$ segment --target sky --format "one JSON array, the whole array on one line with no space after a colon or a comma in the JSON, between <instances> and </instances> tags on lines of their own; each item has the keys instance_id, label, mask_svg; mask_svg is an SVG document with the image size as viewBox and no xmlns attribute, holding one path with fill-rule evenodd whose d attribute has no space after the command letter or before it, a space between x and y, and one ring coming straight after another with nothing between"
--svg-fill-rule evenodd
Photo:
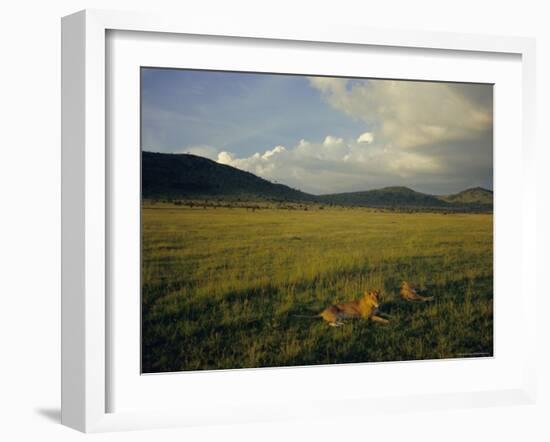
<instances>
[{"instance_id":1,"label":"sky","mask_svg":"<svg viewBox=\"0 0 550 442\"><path fill-rule=\"evenodd\" d=\"M493 169L493 85L395 80L363 79L152 68L141 68L141 146L143 150L168 153L192 153L253 173L263 178L314 194L360 191L391 186L406 186L418 191L434 194L447 194L478 186L492 189Z\"/></svg>"}]
</instances>

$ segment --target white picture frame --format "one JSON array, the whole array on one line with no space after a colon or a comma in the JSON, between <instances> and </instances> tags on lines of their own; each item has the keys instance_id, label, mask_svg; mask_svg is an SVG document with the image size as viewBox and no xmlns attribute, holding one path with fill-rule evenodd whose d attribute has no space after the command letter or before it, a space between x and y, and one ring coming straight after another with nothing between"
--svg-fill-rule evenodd
<instances>
[{"instance_id":1,"label":"white picture frame","mask_svg":"<svg viewBox=\"0 0 550 442\"><path fill-rule=\"evenodd\" d=\"M367 45L381 48L428 49L446 51L466 51L478 54L512 54L521 58L521 154L522 158L521 225L516 233L521 236L521 311L526 312L527 306L535 304L535 265L526 265L528 255L535 256L535 182L534 173L535 48L533 39L408 31L394 31L338 26L325 27L254 23L213 23L190 17L179 18L94 10L87 10L62 18L62 346L62 424L86 432L193 425L221 422L245 422L293 417L330 416L337 414L364 414L373 410L394 412L411 408L424 409L532 403L536 395L535 370L535 324L518 315L525 348L521 362L523 367L521 383L508 388L486 390L480 389L459 393L440 393L381 396L374 401L369 396L340 397L336 413L331 400L281 404L255 407L241 403L227 415L198 411L193 414L175 410L109 412L108 398L111 387L108 375L112 357L108 340L110 315L106 289L109 283L108 246L111 232L107 227L110 207L106 123L108 117L106 68L108 55L106 37L109 31L133 31L180 35L231 37L291 42L336 43L343 45ZM245 377L250 371L242 370L230 376ZM277 369L271 369L269 376L277 376Z\"/></svg>"}]
</instances>

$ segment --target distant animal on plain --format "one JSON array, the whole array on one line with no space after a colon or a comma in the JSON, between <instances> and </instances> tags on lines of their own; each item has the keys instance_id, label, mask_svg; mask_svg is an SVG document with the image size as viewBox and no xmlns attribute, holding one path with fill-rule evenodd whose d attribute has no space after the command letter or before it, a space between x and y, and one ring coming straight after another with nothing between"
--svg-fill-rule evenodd
<instances>
[{"instance_id":1,"label":"distant animal on plain","mask_svg":"<svg viewBox=\"0 0 550 442\"><path fill-rule=\"evenodd\" d=\"M326 308L318 316L322 317L329 325L335 327L343 325L343 321L349 319L369 319L375 322L383 324L388 324L388 320L380 316L378 311L379 305L379 291L375 290L365 292L362 298L345 303L336 304Z\"/></svg>"},{"instance_id":2,"label":"distant animal on plain","mask_svg":"<svg viewBox=\"0 0 550 442\"><path fill-rule=\"evenodd\" d=\"M420 295L415 287L411 286L407 281L403 281L400 290L400 294L402 298L408 301L419 301L424 302L433 300L433 297L428 297Z\"/></svg>"}]
</instances>

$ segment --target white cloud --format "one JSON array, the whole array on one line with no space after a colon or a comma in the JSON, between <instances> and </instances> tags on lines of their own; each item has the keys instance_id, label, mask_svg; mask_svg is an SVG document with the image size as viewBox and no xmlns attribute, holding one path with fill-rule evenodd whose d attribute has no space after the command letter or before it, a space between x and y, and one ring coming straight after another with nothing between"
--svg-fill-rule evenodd
<instances>
[{"instance_id":1,"label":"white cloud","mask_svg":"<svg viewBox=\"0 0 550 442\"><path fill-rule=\"evenodd\" d=\"M219 152L216 157L218 162L249 171L264 178L283 183L316 194L359 190L392 185L403 185L434 193L445 193L480 184L491 185L481 180L492 180L492 93L490 86L419 82L371 80L365 81L315 77L308 80L331 106L357 120L364 121L369 129L352 140L328 135L321 141L301 140L293 147L276 146L241 159L231 152Z\"/></svg>"},{"instance_id":2,"label":"white cloud","mask_svg":"<svg viewBox=\"0 0 550 442\"><path fill-rule=\"evenodd\" d=\"M475 138L492 127L492 103L489 85L468 85L447 83L379 80L371 80L359 81L355 80L318 78L310 78L310 84L321 92L325 100L332 106L356 119L364 121L375 129L376 137L380 136L382 141L404 149L430 144ZM476 100L471 98L485 97L485 100Z\"/></svg>"},{"instance_id":3,"label":"white cloud","mask_svg":"<svg viewBox=\"0 0 550 442\"><path fill-rule=\"evenodd\" d=\"M338 78L322 77L309 77L309 81L313 86L321 91L326 93L331 92L345 93L346 86L348 81L347 79Z\"/></svg>"},{"instance_id":4,"label":"white cloud","mask_svg":"<svg viewBox=\"0 0 550 442\"><path fill-rule=\"evenodd\" d=\"M283 146L279 146L281 145L277 146L271 150L266 151L262 156L262 159L268 160L270 158L279 153L285 152L286 150L287 149Z\"/></svg>"},{"instance_id":5,"label":"white cloud","mask_svg":"<svg viewBox=\"0 0 550 442\"><path fill-rule=\"evenodd\" d=\"M223 151L218 154L217 158L217 162L221 163L222 164L233 165L231 164L235 161L232 154L228 152Z\"/></svg>"},{"instance_id":6,"label":"white cloud","mask_svg":"<svg viewBox=\"0 0 550 442\"><path fill-rule=\"evenodd\" d=\"M257 153L245 158L236 158L234 154L230 152L223 151L218 154L217 161L222 164L230 165L239 169L248 171L266 179L273 179L274 172L280 162L281 161L277 158L287 152L283 146L276 146L275 148L265 151L263 154Z\"/></svg>"},{"instance_id":7,"label":"white cloud","mask_svg":"<svg viewBox=\"0 0 550 442\"><path fill-rule=\"evenodd\" d=\"M369 144L373 142L374 138L372 133L370 132L365 132L358 137L357 142L360 143L365 143Z\"/></svg>"},{"instance_id":8,"label":"white cloud","mask_svg":"<svg viewBox=\"0 0 550 442\"><path fill-rule=\"evenodd\" d=\"M322 142L313 142L302 140L292 148L278 146L262 153L258 152L248 157L240 158L229 152L220 152L217 159L218 162L251 172L266 179L283 183L302 190L318 194L354 190L362 190L378 186L380 182L390 185L396 184L395 179L405 178L418 173L428 174L440 171L440 165L436 160L420 153L403 152L352 140L346 140L328 135Z\"/></svg>"}]
</instances>

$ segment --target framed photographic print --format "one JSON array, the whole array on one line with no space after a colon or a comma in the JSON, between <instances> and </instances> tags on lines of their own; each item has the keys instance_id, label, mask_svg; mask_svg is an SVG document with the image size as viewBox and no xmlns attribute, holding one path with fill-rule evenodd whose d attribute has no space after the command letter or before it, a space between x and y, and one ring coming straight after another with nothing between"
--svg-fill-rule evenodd
<instances>
[{"instance_id":1,"label":"framed photographic print","mask_svg":"<svg viewBox=\"0 0 550 442\"><path fill-rule=\"evenodd\" d=\"M493 356L493 84L487 84L254 73L141 67L141 255L142 369L143 373Z\"/></svg>"},{"instance_id":2,"label":"framed photographic print","mask_svg":"<svg viewBox=\"0 0 550 442\"><path fill-rule=\"evenodd\" d=\"M213 24L106 11L84 11L63 19L63 365L62 419L64 424L85 431L239 422L341 414L363 414L382 407L389 412L414 407L435 408L530 402L535 394L531 346L534 324L522 316L535 293L525 258L534 245L531 167L534 43L528 39L335 28L331 31ZM522 188L509 178L522 164Z\"/></svg>"}]
</instances>

